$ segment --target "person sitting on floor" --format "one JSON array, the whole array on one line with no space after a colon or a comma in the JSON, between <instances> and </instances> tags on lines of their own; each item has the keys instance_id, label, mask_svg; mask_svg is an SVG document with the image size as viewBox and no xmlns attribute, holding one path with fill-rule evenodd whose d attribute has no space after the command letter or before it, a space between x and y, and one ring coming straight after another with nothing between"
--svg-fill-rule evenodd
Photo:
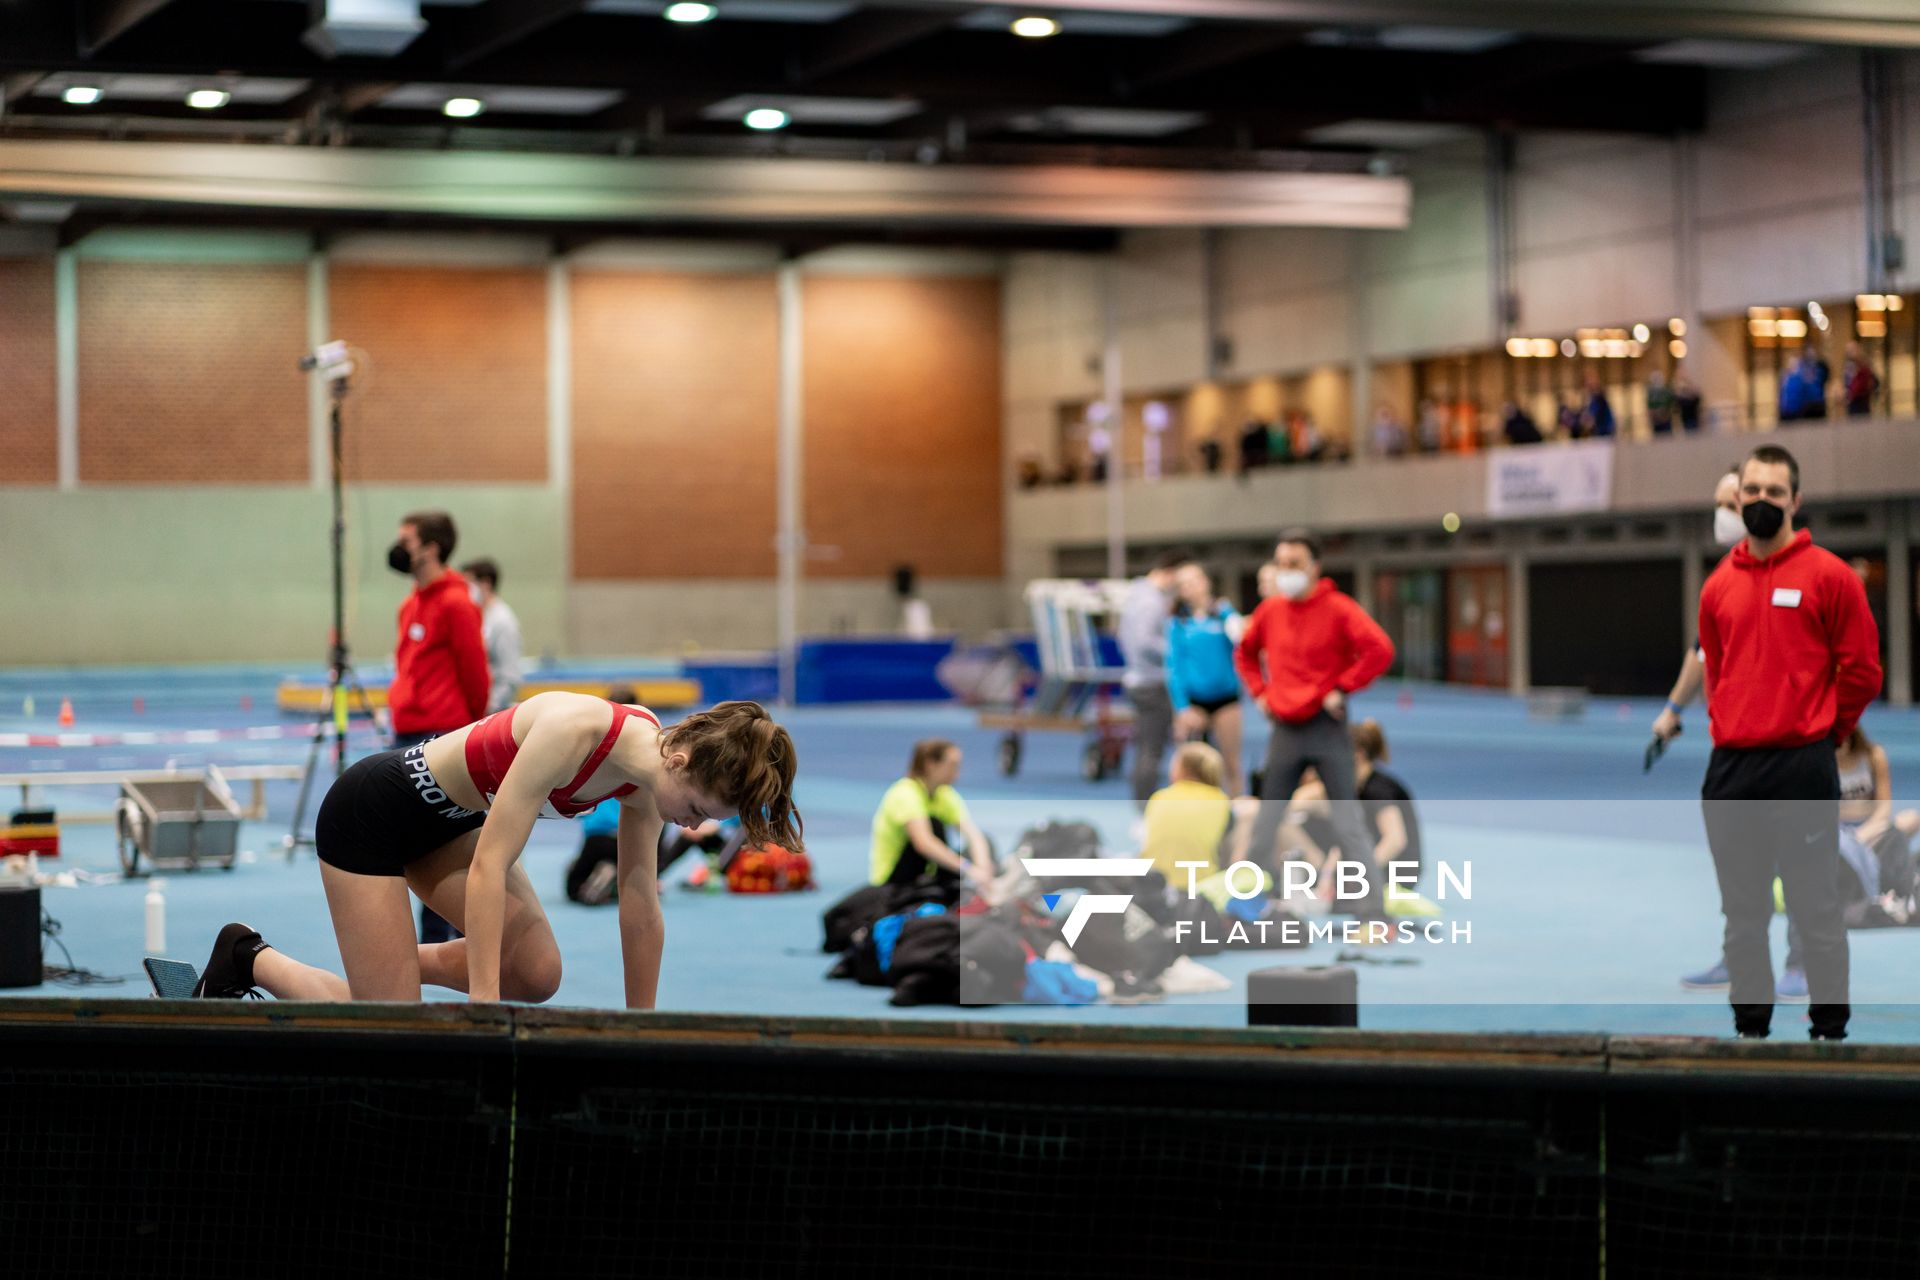
<instances>
[{"instance_id":1,"label":"person sitting on floor","mask_svg":"<svg viewBox=\"0 0 1920 1280\"><path fill-rule=\"evenodd\" d=\"M1857 726L1835 751L1843 796L1840 804L1842 872L1844 914L1850 927L1869 927L1920 922L1915 915L1916 869L1912 842L1920 831L1920 813L1910 809L1895 814L1887 753Z\"/></svg>"},{"instance_id":2,"label":"person sitting on floor","mask_svg":"<svg viewBox=\"0 0 1920 1280\"><path fill-rule=\"evenodd\" d=\"M1171 886L1185 886L1188 872L1177 864L1199 862L1206 865L1193 873L1202 880L1218 872L1221 848L1231 822L1232 804L1223 787L1224 762L1220 752L1202 742L1188 742L1176 751L1170 771L1170 784L1149 797L1144 814L1145 836L1142 851Z\"/></svg>"},{"instance_id":3,"label":"person sitting on floor","mask_svg":"<svg viewBox=\"0 0 1920 1280\"><path fill-rule=\"evenodd\" d=\"M617 864L617 829L620 806L618 798L609 798L579 819L582 838L580 849L565 876L565 896L585 905L603 905L614 901ZM709 819L691 828L664 821L658 845L657 874L663 876L668 868L690 849L698 847L715 859L714 870L722 871L744 843L743 826L737 816L720 819ZM609 701L626 704L635 702L635 690L621 684L609 690Z\"/></svg>"},{"instance_id":4,"label":"person sitting on floor","mask_svg":"<svg viewBox=\"0 0 1920 1280\"><path fill-rule=\"evenodd\" d=\"M914 745L907 775L888 788L873 818L870 857L870 884L908 884L927 877L957 884L963 879L977 887L990 884L995 873L990 842L972 820L964 801L955 788L963 758L959 745L945 739L924 739Z\"/></svg>"},{"instance_id":5,"label":"person sitting on floor","mask_svg":"<svg viewBox=\"0 0 1920 1280\"><path fill-rule=\"evenodd\" d=\"M1356 789L1371 846L1364 854L1372 900L1384 901L1391 863L1413 863L1416 867L1410 879L1403 877L1403 895L1417 882L1424 859L1420 824L1410 792L1396 776L1379 767L1390 758L1384 732L1376 720L1368 719L1348 729L1355 755ZM1281 843L1324 873L1315 878L1324 894L1332 890L1333 877L1325 873L1337 850L1325 789L1316 775L1308 773L1290 801L1288 822L1283 825Z\"/></svg>"}]
</instances>

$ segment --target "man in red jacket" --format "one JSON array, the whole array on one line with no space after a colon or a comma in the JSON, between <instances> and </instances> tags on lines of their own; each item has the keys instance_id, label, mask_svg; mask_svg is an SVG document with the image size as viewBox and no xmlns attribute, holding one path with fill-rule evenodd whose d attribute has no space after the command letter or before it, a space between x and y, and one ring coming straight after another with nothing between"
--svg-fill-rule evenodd
<instances>
[{"instance_id":1,"label":"man in red jacket","mask_svg":"<svg viewBox=\"0 0 1920 1280\"><path fill-rule=\"evenodd\" d=\"M1772 885L1776 870L1800 937L1810 996L1811 1036L1842 1040L1850 1013L1848 944L1837 891L1839 783L1834 751L1881 688L1878 635L1860 579L1846 564L1792 528L1801 503L1798 462L1783 448L1763 446L1752 451L1740 470L1741 515L1749 536L1729 553L1705 584L1700 602L1699 635L1710 682L1708 709L1714 746L1702 792L1707 832L1722 897L1725 954L1736 1033L1759 1039L1768 1035L1775 993L1768 934L1774 909Z\"/></svg>"},{"instance_id":2,"label":"man in red jacket","mask_svg":"<svg viewBox=\"0 0 1920 1280\"><path fill-rule=\"evenodd\" d=\"M1357 800L1353 749L1346 728L1346 696L1365 688L1389 667L1395 650L1386 633L1350 598L1320 576L1320 543L1309 531L1289 530L1280 535L1275 556L1277 593L1255 609L1235 650L1235 665L1249 692L1264 705L1273 724L1262 779L1260 809L1248 847L1248 857L1270 867L1275 837L1289 801L1307 765L1312 763L1325 786L1342 860L1366 865L1368 894L1361 913L1375 912L1382 899L1381 875L1369 865L1371 845Z\"/></svg>"},{"instance_id":3,"label":"man in red jacket","mask_svg":"<svg viewBox=\"0 0 1920 1280\"><path fill-rule=\"evenodd\" d=\"M409 514L400 521L398 538L387 554L390 569L413 577L416 587L400 606L394 677L387 696L397 748L414 746L475 721L486 714L490 683L481 616L466 578L448 567L458 537L452 518L446 512L428 511ZM450 925L422 903L421 912L422 939L427 942L447 941L456 936Z\"/></svg>"}]
</instances>

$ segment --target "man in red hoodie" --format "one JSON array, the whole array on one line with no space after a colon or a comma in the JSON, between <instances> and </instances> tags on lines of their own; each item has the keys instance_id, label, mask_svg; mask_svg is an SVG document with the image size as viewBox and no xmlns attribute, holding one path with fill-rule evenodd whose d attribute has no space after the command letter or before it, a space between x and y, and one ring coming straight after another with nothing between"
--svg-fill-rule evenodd
<instances>
[{"instance_id":1,"label":"man in red hoodie","mask_svg":"<svg viewBox=\"0 0 1920 1280\"><path fill-rule=\"evenodd\" d=\"M1271 866L1275 837L1289 801L1308 763L1314 765L1325 786L1343 861L1368 864L1372 847L1357 800L1353 750L1346 728L1346 696L1365 688L1390 666L1395 649L1385 632L1357 603L1320 576L1320 542L1311 532L1291 529L1280 536L1275 553L1277 594L1263 601L1250 617L1235 651L1235 665L1250 694L1263 703L1273 724L1262 779L1260 811L1248 846L1250 859ZM1360 912L1371 914L1382 900L1381 876L1368 865L1367 896Z\"/></svg>"},{"instance_id":2,"label":"man in red hoodie","mask_svg":"<svg viewBox=\"0 0 1920 1280\"><path fill-rule=\"evenodd\" d=\"M1707 580L1700 601L1699 636L1710 681L1708 709L1714 747L1702 791L1706 828L1722 896L1725 954L1736 1033L1751 1039L1768 1035L1775 992L1769 944L1775 872L1800 935L1809 991L1811 1034L1815 1039L1843 1039L1850 1013L1848 944L1837 891L1839 783L1834 751L1881 688L1878 635L1860 579L1841 559L1812 544L1810 533L1792 527L1801 502L1798 462L1783 448L1762 445L1747 456L1740 473L1741 516L1748 533Z\"/></svg>"},{"instance_id":3,"label":"man in red hoodie","mask_svg":"<svg viewBox=\"0 0 1920 1280\"><path fill-rule=\"evenodd\" d=\"M399 608L394 680L389 689L388 704L398 749L414 746L477 720L486 714L490 683L481 616L465 577L448 567L458 535L451 516L437 510L404 515L387 559L390 569L413 577L416 587ZM422 939L428 942L446 941L456 936L450 925L421 904Z\"/></svg>"}]
</instances>

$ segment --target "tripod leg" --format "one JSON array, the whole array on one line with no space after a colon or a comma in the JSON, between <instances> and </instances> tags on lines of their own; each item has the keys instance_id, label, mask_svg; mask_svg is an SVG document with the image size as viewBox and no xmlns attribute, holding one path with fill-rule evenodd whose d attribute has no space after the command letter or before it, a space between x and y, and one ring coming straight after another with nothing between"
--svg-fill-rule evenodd
<instances>
[{"instance_id":1,"label":"tripod leg","mask_svg":"<svg viewBox=\"0 0 1920 1280\"><path fill-rule=\"evenodd\" d=\"M392 746L394 735L390 735L382 728L380 718L363 683L359 679L355 670L349 665L344 668L343 679L351 689L358 701L362 710L386 746Z\"/></svg>"},{"instance_id":2,"label":"tripod leg","mask_svg":"<svg viewBox=\"0 0 1920 1280\"><path fill-rule=\"evenodd\" d=\"M297 800L290 829L285 841L288 859L292 858L299 845L304 842L300 835L322 744L333 718L333 707L338 694L338 684L330 686L327 700L316 720L314 732L311 736Z\"/></svg>"}]
</instances>

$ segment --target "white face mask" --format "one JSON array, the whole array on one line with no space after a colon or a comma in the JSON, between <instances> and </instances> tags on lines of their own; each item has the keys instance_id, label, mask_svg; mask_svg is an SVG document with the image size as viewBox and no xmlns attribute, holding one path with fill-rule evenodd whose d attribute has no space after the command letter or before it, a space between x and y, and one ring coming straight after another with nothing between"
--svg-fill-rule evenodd
<instances>
[{"instance_id":1,"label":"white face mask","mask_svg":"<svg viewBox=\"0 0 1920 1280\"><path fill-rule=\"evenodd\" d=\"M1297 600L1307 592L1310 581L1309 575L1304 571L1296 570L1281 570L1275 577L1275 583L1279 594L1288 599Z\"/></svg>"},{"instance_id":2,"label":"white face mask","mask_svg":"<svg viewBox=\"0 0 1920 1280\"><path fill-rule=\"evenodd\" d=\"M1716 506L1714 518L1714 537L1717 544L1723 546L1732 546L1746 537L1748 532L1740 511Z\"/></svg>"}]
</instances>

